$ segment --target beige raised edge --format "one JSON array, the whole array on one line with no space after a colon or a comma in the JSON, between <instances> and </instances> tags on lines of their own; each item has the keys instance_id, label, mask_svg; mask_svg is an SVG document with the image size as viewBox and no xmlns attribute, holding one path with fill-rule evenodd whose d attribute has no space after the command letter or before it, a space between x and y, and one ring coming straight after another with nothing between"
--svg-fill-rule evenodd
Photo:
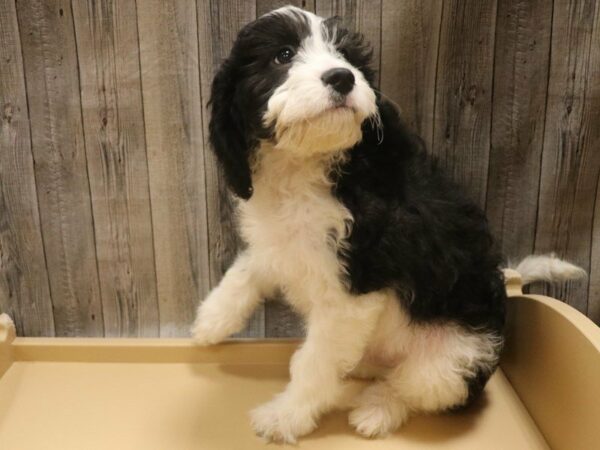
<instances>
[{"instance_id":1,"label":"beige raised edge","mask_svg":"<svg viewBox=\"0 0 600 450\"><path fill-rule=\"evenodd\" d=\"M6 372L11 365L13 360L13 354L12 356L13 348L12 343L15 338L15 328L13 322L7 314L0 314L0 378Z\"/></svg>"},{"instance_id":2,"label":"beige raised edge","mask_svg":"<svg viewBox=\"0 0 600 450\"><path fill-rule=\"evenodd\" d=\"M518 272L507 272L507 291L509 295L507 323L507 343L501 365L503 371L542 432L551 448L559 450L595 449L600 447L600 328L577 310L558 300L539 295L522 295L521 282Z\"/></svg>"},{"instance_id":3,"label":"beige raised edge","mask_svg":"<svg viewBox=\"0 0 600 450\"><path fill-rule=\"evenodd\" d=\"M298 342L233 342L209 348L196 348L189 340L123 339L58 339L16 338L3 340L3 366L11 366L0 379L0 449L5 450L120 450L182 450L193 449L226 450L277 449L254 436L246 414L251 408L269 399L283 388L288 379L288 362ZM547 449L544 439L502 373L498 371L490 382L480 402L472 408L461 413L414 418L398 432L383 440L369 441L359 437L348 427L345 413L331 414L324 418L318 430L300 441L297 448L317 450L434 449L476 450L489 449ZM13 327L6 321L2 332L13 336Z\"/></svg>"},{"instance_id":4,"label":"beige raised edge","mask_svg":"<svg viewBox=\"0 0 600 450\"><path fill-rule=\"evenodd\" d=\"M121 339L15 338L12 324L5 314L0 319L0 450L72 449L181 450L193 449L226 450L272 448L253 435L246 412L283 388L288 378L288 361L298 343L294 341L255 341L233 342L209 348L198 348L188 339ZM461 413L415 418L390 438L368 442L355 435L346 424L346 414L338 413L326 417L318 431L300 440L297 448L314 450L425 449L485 450L490 449L531 450L548 448L546 441L555 449L592 449L599 442L598 427L600 398L598 394L600 338L594 325L566 305L548 298L522 295L518 275L508 272L507 289L509 296L509 337L502 367L492 378L481 401L471 409Z\"/></svg>"}]
</instances>

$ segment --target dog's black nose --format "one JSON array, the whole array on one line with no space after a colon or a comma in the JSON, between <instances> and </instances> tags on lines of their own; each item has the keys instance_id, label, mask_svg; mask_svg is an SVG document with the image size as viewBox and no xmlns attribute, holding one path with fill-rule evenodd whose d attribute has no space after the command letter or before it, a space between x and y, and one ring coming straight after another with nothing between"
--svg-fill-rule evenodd
<instances>
[{"instance_id":1,"label":"dog's black nose","mask_svg":"<svg viewBox=\"0 0 600 450\"><path fill-rule=\"evenodd\" d=\"M343 95L348 94L353 88L355 81L353 73L349 70L345 68L335 68L326 71L322 74L321 79L325 85L329 85L337 92Z\"/></svg>"}]
</instances>

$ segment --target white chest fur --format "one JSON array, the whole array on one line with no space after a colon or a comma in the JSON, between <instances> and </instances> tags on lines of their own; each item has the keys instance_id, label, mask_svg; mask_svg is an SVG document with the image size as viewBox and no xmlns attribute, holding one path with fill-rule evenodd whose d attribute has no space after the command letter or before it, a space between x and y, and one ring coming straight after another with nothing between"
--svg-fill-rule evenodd
<instances>
[{"instance_id":1,"label":"white chest fur","mask_svg":"<svg viewBox=\"0 0 600 450\"><path fill-rule=\"evenodd\" d=\"M259 261L264 274L272 277L274 282L284 289L293 303L303 311L307 305L298 305L299 298L323 297L331 289L336 290L341 289L340 276L341 267L337 258L337 250L344 242L352 218L350 212L331 194L331 183L327 176L330 161L320 158L296 160L281 150L263 146L260 150L261 159L255 168L253 178L254 193L250 200L240 204L240 218L241 234L248 245L254 261Z\"/></svg>"}]
</instances>

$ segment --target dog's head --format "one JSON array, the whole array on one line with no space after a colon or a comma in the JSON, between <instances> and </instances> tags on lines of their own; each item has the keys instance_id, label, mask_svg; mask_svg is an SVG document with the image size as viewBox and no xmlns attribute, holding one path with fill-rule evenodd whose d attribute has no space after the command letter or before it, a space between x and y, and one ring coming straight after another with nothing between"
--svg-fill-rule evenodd
<instances>
[{"instance_id":1,"label":"dog's head","mask_svg":"<svg viewBox=\"0 0 600 450\"><path fill-rule=\"evenodd\" d=\"M221 66L212 84L210 135L211 143L224 169L228 184L238 196L247 199L252 195L251 158L260 141L269 141L278 151L290 153L290 157L305 157L339 152L355 145L362 137L361 126L365 119L377 117L376 96L371 86L373 73L370 68L371 50L361 35L345 29L338 18L324 19L294 7L285 7L264 15L241 30L228 57Z\"/></svg>"}]
</instances>

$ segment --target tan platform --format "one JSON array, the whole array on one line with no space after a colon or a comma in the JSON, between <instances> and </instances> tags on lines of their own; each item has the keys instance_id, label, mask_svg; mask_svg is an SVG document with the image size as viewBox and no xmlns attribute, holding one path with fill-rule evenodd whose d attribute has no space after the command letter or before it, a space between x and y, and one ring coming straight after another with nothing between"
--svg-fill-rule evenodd
<instances>
[{"instance_id":1,"label":"tan platform","mask_svg":"<svg viewBox=\"0 0 600 450\"><path fill-rule=\"evenodd\" d=\"M233 342L210 348L196 348L190 340L123 339L14 338L14 330L5 315L0 318L0 450L152 450L208 449L213 450L244 450L274 448L253 435L247 415L248 410L282 389L287 380L289 358L298 343L289 341ZM495 373L479 403L465 412L414 418L390 438L370 441L357 436L346 423L346 414L338 413L325 417L317 431L299 441L298 449L348 450L391 449L530 450L550 448L570 450L600 448L600 331L592 322L566 305L547 297L521 295L518 277L509 279L510 336L501 371Z\"/></svg>"}]
</instances>

